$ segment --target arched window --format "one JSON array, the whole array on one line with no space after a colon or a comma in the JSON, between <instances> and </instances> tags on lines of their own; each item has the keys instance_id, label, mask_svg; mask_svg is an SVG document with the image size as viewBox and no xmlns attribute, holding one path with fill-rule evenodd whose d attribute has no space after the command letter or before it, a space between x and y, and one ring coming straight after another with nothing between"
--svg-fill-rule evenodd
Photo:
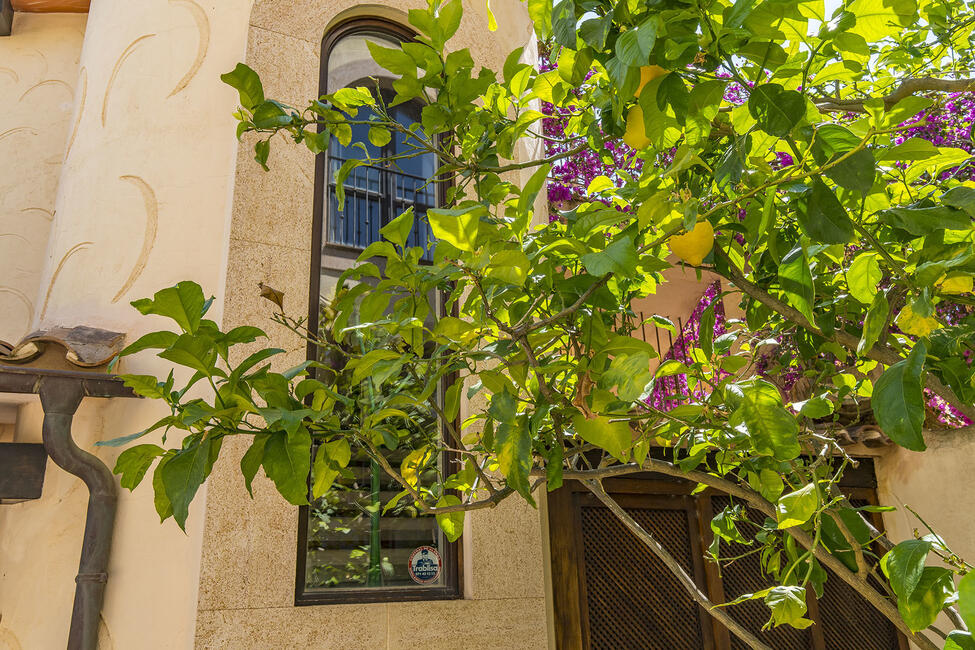
<instances>
[{"instance_id":1,"label":"arched window","mask_svg":"<svg viewBox=\"0 0 975 650\"><path fill-rule=\"evenodd\" d=\"M433 517L419 516L407 497L389 505L401 488L366 457L352 457L348 474L335 480L336 488L300 511L296 604L460 598L458 545L447 542ZM328 151L316 160L316 189L309 327L318 330L322 311L336 294L338 279L368 245L381 239L379 229L411 207L416 217L408 245L425 247L428 258L434 246L425 215L428 209L440 206L440 188L433 178L439 165L434 154L426 154L396 159L395 163L370 162L356 167L343 182L344 197L340 205L336 174L346 160L385 159L408 152L403 136L396 134L381 148L369 142L367 125L354 125L351 144L344 147L333 137ZM383 20L371 19L345 22L329 32L323 40L321 86L323 95L350 86L378 87L388 105L394 96L390 74L373 61L367 43L393 48L414 36L403 27ZM407 126L420 122L421 105L415 101L388 109L398 122ZM418 414L417 438L441 435L437 421ZM389 461L396 467L409 450L405 445L390 454ZM439 310L440 296L431 296L431 304ZM360 111L356 120L368 120L369 112ZM309 359L320 353L316 347L309 346Z\"/></svg>"}]
</instances>

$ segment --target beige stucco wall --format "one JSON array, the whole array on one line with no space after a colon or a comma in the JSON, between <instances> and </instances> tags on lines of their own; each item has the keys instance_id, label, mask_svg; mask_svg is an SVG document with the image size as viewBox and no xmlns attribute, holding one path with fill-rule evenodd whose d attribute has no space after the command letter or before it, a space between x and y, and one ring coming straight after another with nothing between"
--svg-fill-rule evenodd
<instances>
[{"instance_id":1,"label":"beige stucco wall","mask_svg":"<svg viewBox=\"0 0 975 650\"><path fill-rule=\"evenodd\" d=\"M251 0L100 0L93 5L81 45L85 16L17 16L12 37L0 39L0 118L29 115L38 137L22 131L0 136L0 183L17 182L0 193L0 231L29 238L32 248L14 259L8 238L0 238L0 284L6 284L22 265L31 271L18 290L32 302L32 314L0 289L2 338L18 338L30 325L85 324L127 333L130 341L163 323L142 317L127 303L183 279L193 279L217 297L209 317L221 320L236 149L232 114L237 95L218 78L245 55ZM121 493L101 631L101 648L189 648L194 637L205 488L192 508L186 535L170 521L161 526L153 508L151 487L145 484L133 493ZM86 491L82 483L49 462L42 499L0 508L0 648L44 649L65 647L85 514ZM93 448L93 442L140 430L162 415L157 405L133 400L85 401L73 427L78 444L113 465L118 449ZM13 436L7 423L1 435L20 441L40 440L40 412L36 402L20 407ZM126 361L125 371L164 374L168 365L145 353ZM65 82L39 85L23 102L43 102L27 112L17 101L31 85L50 77ZM31 225L26 218L40 218L44 224ZM14 75L6 67L14 60Z\"/></svg>"},{"instance_id":2,"label":"beige stucco wall","mask_svg":"<svg viewBox=\"0 0 975 650\"><path fill-rule=\"evenodd\" d=\"M54 215L57 186L71 124L86 15L38 15L16 14L12 37L0 38L0 168L0 322L0 341L17 342L29 331L39 308L36 297L40 286L48 237Z\"/></svg>"},{"instance_id":3,"label":"beige stucco wall","mask_svg":"<svg viewBox=\"0 0 975 650\"><path fill-rule=\"evenodd\" d=\"M225 455L209 482L196 644L200 648L334 647L339 648L547 648L541 523L539 512L516 500L471 515L464 539L466 599L453 601L294 607L297 509L286 504L265 478L255 483L255 500L247 497L235 462L245 447L225 445ZM265 325L274 345L289 350L282 365L302 361L306 352L300 341L268 321L272 306L258 297L257 282L264 282L286 292L285 305L294 316L307 313L313 195L314 159L305 148L279 140L272 148L269 174L253 163L248 141L239 151L226 294L225 325L247 324ZM261 74L267 95L300 105L318 94L321 39L327 27L349 12L354 2L259 0L253 7L246 62ZM496 33L488 32L483 0L465 1L465 19L451 46L471 48L475 61L500 68L505 52L531 42L530 25L518 0L491 3L502 25ZM362 15L381 15L403 21L405 9L424 5L421 0L399 0L351 10Z\"/></svg>"},{"instance_id":4,"label":"beige stucco wall","mask_svg":"<svg viewBox=\"0 0 975 650\"><path fill-rule=\"evenodd\" d=\"M926 431L925 436L927 451L915 452L893 446L877 458L878 496L882 504L896 507L898 511L884 513L884 523L892 541L897 542L913 538L915 529L920 535L928 534L928 530L906 507L913 509L940 535L954 552L970 563L975 556L975 518L971 517L975 501L975 487L970 480L972 463L975 458L975 437L970 432ZM954 628L944 615L936 623L942 630L949 631ZM932 554L928 562L937 560Z\"/></svg>"}]
</instances>

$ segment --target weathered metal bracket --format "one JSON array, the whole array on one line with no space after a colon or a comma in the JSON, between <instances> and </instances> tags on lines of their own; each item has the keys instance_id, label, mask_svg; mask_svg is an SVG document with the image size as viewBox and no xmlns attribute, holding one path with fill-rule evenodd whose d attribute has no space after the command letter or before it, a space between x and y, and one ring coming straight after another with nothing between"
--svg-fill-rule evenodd
<instances>
[{"instance_id":1,"label":"weathered metal bracket","mask_svg":"<svg viewBox=\"0 0 975 650\"><path fill-rule=\"evenodd\" d=\"M39 394L44 414L42 435L44 448L55 464L84 481L89 491L86 522L67 648L71 650L96 650L99 619L107 581L107 572L117 504L117 487L113 474L100 459L78 447L71 436L72 419L83 397L137 397L118 377L93 373L0 366L0 392Z\"/></svg>"}]
</instances>

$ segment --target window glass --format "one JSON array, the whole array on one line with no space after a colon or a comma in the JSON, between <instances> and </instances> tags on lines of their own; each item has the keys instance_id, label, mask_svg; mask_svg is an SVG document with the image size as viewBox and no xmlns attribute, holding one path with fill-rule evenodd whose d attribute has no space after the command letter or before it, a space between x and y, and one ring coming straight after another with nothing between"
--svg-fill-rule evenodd
<instances>
[{"instance_id":1,"label":"window glass","mask_svg":"<svg viewBox=\"0 0 975 650\"><path fill-rule=\"evenodd\" d=\"M299 575L299 601L314 602L357 590L365 594L387 589L389 600L408 593L413 597L457 597L456 547L447 542L433 517L422 515L409 496L401 496L402 488L362 451L354 452L346 473L337 479L332 490L303 510L303 575ZM393 164L369 163L357 167L344 182L344 202L340 211L335 178L345 160L386 157L408 152L408 143L398 134L384 147L343 146L333 139L326 162L323 194L319 319L320 326L327 327L329 306L336 294L338 277L353 264L359 250L380 239L379 228L412 206L417 218L407 245L424 247L426 256L432 255L432 236L423 215L438 204L438 190L431 180L437 168L436 156L427 154ZM371 59L366 42L395 47L396 41L376 32L355 32L335 42L328 55L326 87L329 93L346 86L379 87L387 103L392 99L391 80ZM399 426L407 434L385 459L397 468L409 454L438 440L443 433L431 408L411 408ZM404 104L389 110L398 122L407 126L419 121L420 105ZM447 472L445 457L428 464L418 481L432 483L440 472ZM375 333L363 336L349 334L342 344L355 352L365 351ZM368 143L368 125L354 125L352 142ZM360 386L345 386L346 391L365 391L364 402L369 403L369 381ZM430 312L441 311L440 295L429 295ZM362 414L343 414L350 427L359 426ZM402 376L403 390L409 390L410 377ZM357 117L368 121L371 112L360 111Z\"/></svg>"},{"instance_id":2,"label":"window glass","mask_svg":"<svg viewBox=\"0 0 975 650\"><path fill-rule=\"evenodd\" d=\"M427 209L437 206L437 184L431 180L437 167L435 155L428 153L385 163L366 164L356 167L344 181L344 203L340 207L336 190L337 174L343 164L350 159L365 160L409 154L412 148L405 134L395 132L387 145L379 147L370 144L368 138L369 124L353 125L352 142L344 147L333 138L328 157L328 200L325 204L325 242L361 249L380 238L379 229L412 206L415 214L414 228L408 239L408 245L427 248L426 259L432 254L431 235L425 216ZM367 33L356 33L340 40L329 53L328 82L329 93L347 86L379 87L387 105L392 98L391 79L373 61L367 47L369 41L388 48L395 45L385 37ZM415 102L392 107L389 114L403 126L420 123L420 106ZM374 116L373 111L361 110L356 120L368 121Z\"/></svg>"}]
</instances>

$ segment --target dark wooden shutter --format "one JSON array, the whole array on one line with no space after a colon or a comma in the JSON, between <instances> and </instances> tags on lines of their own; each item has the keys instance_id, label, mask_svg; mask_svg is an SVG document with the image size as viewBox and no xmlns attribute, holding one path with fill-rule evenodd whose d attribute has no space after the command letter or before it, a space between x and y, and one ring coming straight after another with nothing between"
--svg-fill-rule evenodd
<instances>
[{"instance_id":1,"label":"dark wooden shutter","mask_svg":"<svg viewBox=\"0 0 975 650\"><path fill-rule=\"evenodd\" d=\"M607 508L596 505L581 506L581 527L584 547L586 595L589 624L588 639L591 650L615 650L621 648L646 648L650 650L697 650L704 647L702 617L699 608L665 566L640 543ZM694 566L688 509L645 508L626 508L629 514L663 543L667 549L690 574L694 575ZM670 612L667 616L653 615L660 612Z\"/></svg>"},{"instance_id":2,"label":"dark wooden shutter","mask_svg":"<svg viewBox=\"0 0 975 650\"><path fill-rule=\"evenodd\" d=\"M561 650L641 649L684 650L747 650L747 646L696 605L666 568L631 533L580 484L569 480L564 487L549 494L548 503L557 647ZM638 477L604 481L605 489L682 564L715 603L727 601L769 587L761 571L759 554L746 555L751 547L744 545L723 546L722 557L745 556L718 569L703 559L704 550L710 542L709 518L731 502L727 497L709 492L692 495L693 484L652 475ZM907 650L907 643L892 624L837 577L830 575L822 599L808 591L809 618L816 624L805 631L787 627L761 631L771 615L762 601L749 601L727 608L734 618L776 650ZM851 489L854 506L876 503L872 488L861 485ZM757 524L766 519L759 513L749 513Z\"/></svg>"}]
</instances>

